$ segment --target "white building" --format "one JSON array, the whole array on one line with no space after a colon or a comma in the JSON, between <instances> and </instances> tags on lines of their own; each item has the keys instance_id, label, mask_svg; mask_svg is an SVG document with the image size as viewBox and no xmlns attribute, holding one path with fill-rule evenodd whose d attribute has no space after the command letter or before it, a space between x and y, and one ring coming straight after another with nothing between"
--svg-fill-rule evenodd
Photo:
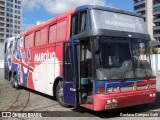
<instances>
[{"instance_id":1,"label":"white building","mask_svg":"<svg viewBox=\"0 0 160 120\"><path fill-rule=\"evenodd\" d=\"M160 41L160 0L134 0L134 11L138 13L143 14L141 15L145 18L147 25L149 34L151 35L152 40Z\"/></svg>"}]
</instances>

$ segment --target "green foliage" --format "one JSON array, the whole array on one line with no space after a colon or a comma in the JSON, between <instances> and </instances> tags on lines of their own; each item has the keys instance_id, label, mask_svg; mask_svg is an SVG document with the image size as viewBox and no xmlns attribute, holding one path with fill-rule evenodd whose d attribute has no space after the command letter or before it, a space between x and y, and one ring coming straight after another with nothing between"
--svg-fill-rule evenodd
<instances>
[{"instance_id":1,"label":"green foliage","mask_svg":"<svg viewBox=\"0 0 160 120\"><path fill-rule=\"evenodd\" d=\"M157 47L152 47L152 53L155 54L159 54L158 49Z\"/></svg>"}]
</instances>

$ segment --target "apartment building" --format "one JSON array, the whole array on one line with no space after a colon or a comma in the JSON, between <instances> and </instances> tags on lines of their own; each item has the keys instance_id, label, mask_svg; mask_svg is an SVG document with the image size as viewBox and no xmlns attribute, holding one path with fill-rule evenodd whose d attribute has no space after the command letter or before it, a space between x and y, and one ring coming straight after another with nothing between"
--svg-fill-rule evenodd
<instances>
[{"instance_id":1,"label":"apartment building","mask_svg":"<svg viewBox=\"0 0 160 120\"><path fill-rule=\"evenodd\" d=\"M160 41L160 0L134 0L134 11L142 15L144 18L147 24L148 31L151 36L151 37L153 41L158 41L156 42Z\"/></svg>"},{"instance_id":2,"label":"apartment building","mask_svg":"<svg viewBox=\"0 0 160 120\"><path fill-rule=\"evenodd\" d=\"M5 37L5 7L6 9L5 4L5 0L0 0L0 43L2 43L4 41Z\"/></svg>"},{"instance_id":3,"label":"apartment building","mask_svg":"<svg viewBox=\"0 0 160 120\"><path fill-rule=\"evenodd\" d=\"M20 33L22 28L22 5L21 0L6 0L6 38L11 37L15 35Z\"/></svg>"}]
</instances>

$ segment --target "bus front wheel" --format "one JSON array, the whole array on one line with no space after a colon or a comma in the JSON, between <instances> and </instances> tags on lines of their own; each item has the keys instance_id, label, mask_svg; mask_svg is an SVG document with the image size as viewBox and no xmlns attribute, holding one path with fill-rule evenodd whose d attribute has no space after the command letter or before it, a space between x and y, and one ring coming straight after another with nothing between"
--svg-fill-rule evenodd
<instances>
[{"instance_id":1,"label":"bus front wheel","mask_svg":"<svg viewBox=\"0 0 160 120\"><path fill-rule=\"evenodd\" d=\"M68 107L70 106L68 105L63 102L63 89L60 84L59 82L56 88L56 98L58 103L63 107L69 108Z\"/></svg>"}]
</instances>

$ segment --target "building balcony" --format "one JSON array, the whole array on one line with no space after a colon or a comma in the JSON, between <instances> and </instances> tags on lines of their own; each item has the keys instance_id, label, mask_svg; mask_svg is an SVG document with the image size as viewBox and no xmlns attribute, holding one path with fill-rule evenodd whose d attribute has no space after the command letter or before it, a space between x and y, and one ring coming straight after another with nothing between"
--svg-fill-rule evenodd
<instances>
[{"instance_id":1,"label":"building balcony","mask_svg":"<svg viewBox=\"0 0 160 120\"><path fill-rule=\"evenodd\" d=\"M4 5L2 4L0 4L0 7L5 7L5 3Z\"/></svg>"},{"instance_id":2,"label":"building balcony","mask_svg":"<svg viewBox=\"0 0 160 120\"><path fill-rule=\"evenodd\" d=\"M135 5L133 6L137 6L145 3L145 0L143 1L141 1L133 4Z\"/></svg>"},{"instance_id":3,"label":"building balcony","mask_svg":"<svg viewBox=\"0 0 160 120\"><path fill-rule=\"evenodd\" d=\"M146 7L135 10L133 11L138 12L145 11L146 9L144 8Z\"/></svg>"},{"instance_id":4,"label":"building balcony","mask_svg":"<svg viewBox=\"0 0 160 120\"><path fill-rule=\"evenodd\" d=\"M3 37L1 36L0 36L0 39L4 39L4 35Z\"/></svg>"},{"instance_id":5,"label":"building balcony","mask_svg":"<svg viewBox=\"0 0 160 120\"><path fill-rule=\"evenodd\" d=\"M153 8L158 7L160 6L160 3L156 3L158 4L154 4L153 7Z\"/></svg>"},{"instance_id":6,"label":"building balcony","mask_svg":"<svg viewBox=\"0 0 160 120\"><path fill-rule=\"evenodd\" d=\"M0 9L0 13L1 12L5 13L5 10Z\"/></svg>"},{"instance_id":7,"label":"building balcony","mask_svg":"<svg viewBox=\"0 0 160 120\"><path fill-rule=\"evenodd\" d=\"M0 23L4 23L5 21L5 19L0 17Z\"/></svg>"},{"instance_id":8,"label":"building balcony","mask_svg":"<svg viewBox=\"0 0 160 120\"><path fill-rule=\"evenodd\" d=\"M153 30L160 30L160 26L155 26L154 25Z\"/></svg>"},{"instance_id":9,"label":"building balcony","mask_svg":"<svg viewBox=\"0 0 160 120\"><path fill-rule=\"evenodd\" d=\"M160 11L155 11L157 12L153 12L153 16L154 15L160 14Z\"/></svg>"},{"instance_id":10,"label":"building balcony","mask_svg":"<svg viewBox=\"0 0 160 120\"><path fill-rule=\"evenodd\" d=\"M0 34L4 34L4 31L0 31Z\"/></svg>"},{"instance_id":11,"label":"building balcony","mask_svg":"<svg viewBox=\"0 0 160 120\"><path fill-rule=\"evenodd\" d=\"M146 18L146 14L145 14L141 16L144 18Z\"/></svg>"},{"instance_id":12,"label":"building balcony","mask_svg":"<svg viewBox=\"0 0 160 120\"><path fill-rule=\"evenodd\" d=\"M153 23L160 22L160 18L155 19L152 21L155 22Z\"/></svg>"},{"instance_id":13,"label":"building balcony","mask_svg":"<svg viewBox=\"0 0 160 120\"><path fill-rule=\"evenodd\" d=\"M5 15L0 15L0 17L3 17L4 19Z\"/></svg>"},{"instance_id":14,"label":"building balcony","mask_svg":"<svg viewBox=\"0 0 160 120\"><path fill-rule=\"evenodd\" d=\"M156 38L160 38L160 34L154 34L153 37Z\"/></svg>"}]
</instances>

